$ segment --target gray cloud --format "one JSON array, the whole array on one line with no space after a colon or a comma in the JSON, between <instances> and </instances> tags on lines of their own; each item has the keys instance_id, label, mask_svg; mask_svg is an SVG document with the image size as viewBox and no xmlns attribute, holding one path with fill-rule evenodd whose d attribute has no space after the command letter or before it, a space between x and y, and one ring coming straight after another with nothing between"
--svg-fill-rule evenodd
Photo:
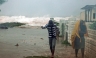
<instances>
[{"instance_id":1,"label":"gray cloud","mask_svg":"<svg viewBox=\"0 0 96 58\"><path fill-rule=\"evenodd\" d=\"M8 16L12 15L16 15L17 17L17 15L32 16L41 16L48 15L52 17L60 16L63 17L63 16L78 15L80 13L81 9L79 9L86 5L92 5L96 4L96 0L7 0L9 1L5 3L0 6L0 8L2 11L1 10L0 15L10 15Z\"/></svg>"}]
</instances>

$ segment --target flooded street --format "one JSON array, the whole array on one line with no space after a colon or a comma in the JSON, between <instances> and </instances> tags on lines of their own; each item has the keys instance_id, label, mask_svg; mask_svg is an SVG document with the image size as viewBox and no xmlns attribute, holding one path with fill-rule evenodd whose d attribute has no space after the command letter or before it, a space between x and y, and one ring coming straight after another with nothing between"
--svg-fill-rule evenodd
<instances>
[{"instance_id":1,"label":"flooded street","mask_svg":"<svg viewBox=\"0 0 96 58\"><path fill-rule=\"evenodd\" d=\"M38 27L34 28L22 28L14 27L16 28L11 28L4 30L5 29L0 29L0 58L25 58L27 56L48 56L52 55L50 53L48 38L48 34L46 29L36 28ZM63 46L60 42L56 44L56 48L55 55L56 58L64 58L62 57L67 58L74 58L74 51L71 46L66 47L64 46ZM18 46L15 45L19 44L18 45Z\"/></svg>"},{"instance_id":2,"label":"flooded street","mask_svg":"<svg viewBox=\"0 0 96 58\"><path fill-rule=\"evenodd\" d=\"M0 0L0 58L96 58L96 19L96 0L46 0L48 1L44 0ZM56 40L54 39L55 37L56 39ZM49 45L50 43L50 47Z\"/></svg>"},{"instance_id":3,"label":"flooded street","mask_svg":"<svg viewBox=\"0 0 96 58\"><path fill-rule=\"evenodd\" d=\"M42 51L46 51L49 50L48 39L47 30L46 29L42 30L44 29L32 28L20 28L14 27L16 28L10 28L6 30L2 29L0 29L0 58L21 58L25 56L29 56L30 54L30 56L35 55L42 55L39 53L42 53ZM19 47L15 46L18 42L18 46Z\"/></svg>"}]
</instances>

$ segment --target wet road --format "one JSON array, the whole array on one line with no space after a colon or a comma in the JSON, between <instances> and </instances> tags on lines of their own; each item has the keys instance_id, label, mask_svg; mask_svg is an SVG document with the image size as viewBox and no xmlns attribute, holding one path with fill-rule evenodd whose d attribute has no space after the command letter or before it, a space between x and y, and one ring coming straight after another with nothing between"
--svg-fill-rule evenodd
<instances>
[{"instance_id":1,"label":"wet road","mask_svg":"<svg viewBox=\"0 0 96 58\"><path fill-rule=\"evenodd\" d=\"M34 28L19 28L15 27L17 28L10 28L6 30L4 30L0 29L0 58L23 58L27 56L35 56L33 55L38 56L42 56L40 55L46 56L50 56L50 53L48 41L48 34L46 29ZM55 57L58 58L56 57L63 58L74 58L74 51L71 46L68 46L67 48L64 46L63 46L59 43L57 44L56 45ZM19 46L14 46L18 43Z\"/></svg>"}]
</instances>

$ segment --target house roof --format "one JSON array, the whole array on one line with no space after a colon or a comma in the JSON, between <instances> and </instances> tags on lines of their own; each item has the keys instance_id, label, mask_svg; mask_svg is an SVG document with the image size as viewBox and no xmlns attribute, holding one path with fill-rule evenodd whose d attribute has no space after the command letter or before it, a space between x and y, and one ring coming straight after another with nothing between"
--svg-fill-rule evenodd
<instances>
[{"instance_id":1,"label":"house roof","mask_svg":"<svg viewBox=\"0 0 96 58\"><path fill-rule=\"evenodd\" d=\"M95 7L96 7L96 5L87 5L84 7L80 9L91 9Z\"/></svg>"}]
</instances>

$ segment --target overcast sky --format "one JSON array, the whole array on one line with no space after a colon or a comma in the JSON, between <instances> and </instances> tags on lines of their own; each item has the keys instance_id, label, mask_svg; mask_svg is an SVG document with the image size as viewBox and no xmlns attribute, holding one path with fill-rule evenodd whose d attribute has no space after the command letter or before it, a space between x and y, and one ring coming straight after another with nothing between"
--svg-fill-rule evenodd
<instances>
[{"instance_id":1,"label":"overcast sky","mask_svg":"<svg viewBox=\"0 0 96 58\"><path fill-rule=\"evenodd\" d=\"M7 15L12 16L13 15L17 16L21 15L26 16L33 16L31 17L35 16L39 16L37 17L41 16L45 16L58 17L63 17L73 15L78 15L80 12L82 7L84 7L86 5L95 5L96 4L96 0L7 0L9 1L5 3L0 6L1 11L0 14L1 15Z\"/></svg>"}]
</instances>

